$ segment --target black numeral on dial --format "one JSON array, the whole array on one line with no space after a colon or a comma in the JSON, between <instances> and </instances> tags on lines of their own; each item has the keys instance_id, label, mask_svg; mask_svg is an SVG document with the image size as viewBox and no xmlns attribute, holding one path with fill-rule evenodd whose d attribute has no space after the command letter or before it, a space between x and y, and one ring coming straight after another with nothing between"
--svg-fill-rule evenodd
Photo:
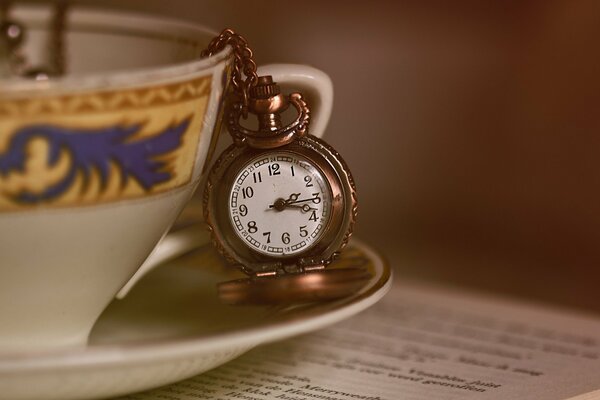
<instances>
[{"instance_id":1,"label":"black numeral on dial","mask_svg":"<svg viewBox=\"0 0 600 400\"><path fill-rule=\"evenodd\" d=\"M241 216L245 217L248 213L248 209L246 205L242 204L239 207L239 211Z\"/></svg>"},{"instance_id":2,"label":"black numeral on dial","mask_svg":"<svg viewBox=\"0 0 600 400\"><path fill-rule=\"evenodd\" d=\"M282 242L285 244L289 244L291 240L290 238L290 234L288 232L284 232L286 233L283 233L281 239L282 237Z\"/></svg>"},{"instance_id":3,"label":"black numeral on dial","mask_svg":"<svg viewBox=\"0 0 600 400\"><path fill-rule=\"evenodd\" d=\"M300 232L300 236L303 237L309 236L308 235L308 230L306 230L306 227L308 226L300 226L299 228Z\"/></svg>"},{"instance_id":4,"label":"black numeral on dial","mask_svg":"<svg viewBox=\"0 0 600 400\"><path fill-rule=\"evenodd\" d=\"M315 204L319 204L321 202L320 193L313 193L313 197L312 202Z\"/></svg>"},{"instance_id":5,"label":"black numeral on dial","mask_svg":"<svg viewBox=\"0 0 600 400\"><path fill-rule=\"evenodd\" d=\"M278 163L274 163L268 166L269 174L270 176L279 175L280 175L280 166Z\"/></svg>"},{"instance_id":6,"label":"black numeral on dial","mask_svg":"<svg viewBox=\"0 0 600 400\"><path fill-rule=\"evenodd\" d=\"M248 227L248 232L254 234L252 233L256 233L258 230L257 226L255 221L249 221L247 225Z\"/></svg>"},{"instance_id":7,"label":"black numeral on dial","mask_svg":"<svg viewBox=\"0 0 600 400\"><path fill-rule=\"evenodd\" d=\"M244 199L252 198L254 194L254 191L252 187L251 186L247 186L249 187L242 188L242 194Z\"/></svg>"},{"instance_id":8,"label":"black numeral on dial","mask_svg":"<svg viewBox=\"0 0 600 400\"><path fill-rule=\"evenodd\" d=\"M262 235L267 237L267 244L271 243L271 232L267 232L263 233L264 234Z\"/></svg>"}]
</instances>

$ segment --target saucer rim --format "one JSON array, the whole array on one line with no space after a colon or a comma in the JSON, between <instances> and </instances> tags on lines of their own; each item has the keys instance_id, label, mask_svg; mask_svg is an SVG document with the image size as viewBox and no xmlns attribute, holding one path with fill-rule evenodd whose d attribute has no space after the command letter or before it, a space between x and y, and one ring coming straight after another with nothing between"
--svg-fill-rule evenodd
<instances>
[{"instance_id":1,"label":"saucer rim","mask_svg":"<svg viewBox=\"0 0 600 400\"><path fill-rule=\"evenodd\" d=\"M331 309L321 310L315 315L300 315L290 319L280 319L253 327L237 329L232 332L214 334L198 337L153 340L137 343L94 345L88 347L59 349L22 353L0 354L0 374L15 373L32 370L51 368L55 371L66 368L80 367L105 367L117 363L135 364L146 361L156 362L162 359L181 357L189 357L196 354L212 353L237 347L246 347L251 348L259 344L265 344L310 332L339 322L368 308L380 300L391 288L393 276L388 260L378 251L363 241L353 238L350 243L365 253L368 258L381 265L381 276L368 289L357 295L331 303Z\"/></svg>"}]
</instances>

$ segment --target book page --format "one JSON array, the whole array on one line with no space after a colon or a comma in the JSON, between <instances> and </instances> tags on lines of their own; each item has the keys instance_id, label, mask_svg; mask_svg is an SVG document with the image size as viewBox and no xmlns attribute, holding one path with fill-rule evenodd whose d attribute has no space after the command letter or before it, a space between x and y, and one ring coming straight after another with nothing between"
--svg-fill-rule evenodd
<instances>
[{"instance_id":1,"label":"book page","mask_svg":"<svg viewBox=\"0 0 600 400\"><path fill-rule=\"evenodd\" d=\"M278 343L262 346L223 366L182 382L148 392L124 397L129 400L165 399L172 400L212 399L275 400L376 400L484 399L560 400L582 395L581 399L600 399L600 393L588 393L600 389L600 319L576 315L494 298L416 284L398 283L379 304L361 314L327 329Z\"/></svg>"}]
</instances>

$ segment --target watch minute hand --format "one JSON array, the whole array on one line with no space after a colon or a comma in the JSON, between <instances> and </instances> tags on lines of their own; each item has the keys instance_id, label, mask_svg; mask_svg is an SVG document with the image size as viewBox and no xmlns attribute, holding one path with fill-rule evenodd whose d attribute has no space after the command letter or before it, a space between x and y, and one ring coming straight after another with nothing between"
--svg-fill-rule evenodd
<instances>
[{"instance_id":1,"label":"watch minute hand","mask_svg":"<svg viewBox=\"0 0 600 400\"><path fill-rule=\"evenodd\" d=\"M310 206L306 204L302 205L298 205L289 203L285 203L284 201L277 201L273 204L269 205L269 209L275 208L276 210L281 211L282 211L287 208L296 208L300 209L304 212L308 212L312 210L317 210L317 208L310 207Z\"/></svg>"},{"instance_id":2,"label":"watch minute hand","mask_svg":"<svg viewBox=\"0 0 600 400\"><path fill-rule=\"evenodd\" d=\"M301 205L289 204L289 202L286 206L287 209L287 207L292 208L296 208L301 209L304 213L308 212L312 210L317 210L317 208L314 208L307 205L308 204Z\"/></svg>"},{"instance_id":3,"label":"watch minute hand","mask_svg":"<svg viewBox=\"0 0 600 400\"><path fill-rule=\"evenodd\" d=\"M296 201L300 195L300 193L293 193L286 199L280 198L276 199L274 203L270 205L269 204L269 208L274 208L279 211L281 211L286 208L287 205L292 203Z\"/></svg>"},{"instance_id":4,"label":"watch minute hand","mask_svg":"<svg viewBox=\"0 0 600 400\"><path fill-rule=\"evenodd\" d=\"M291 205L289 204L294 204L303 202L312 201L316 198L314 197L312 198L303 199L299 200L295 200L287 203L285 204Z\"/></svg>"}]
</instances>

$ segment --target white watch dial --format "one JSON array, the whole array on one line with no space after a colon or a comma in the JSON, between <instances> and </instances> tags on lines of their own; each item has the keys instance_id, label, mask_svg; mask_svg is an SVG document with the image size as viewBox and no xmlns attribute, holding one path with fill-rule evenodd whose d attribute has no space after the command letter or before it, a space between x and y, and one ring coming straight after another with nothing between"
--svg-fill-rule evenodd
<instances>
[{"instance_id":1,"label":"white watch dial","mask_svg":"<svg viewBox=\"0 0 600 400\"><path fill-rule=\"evenodd\" d=\"M235 232L248 246L261 253L276 257L285 257L303 252L315 244L323 232L331 211L331 198L330 189L322 173L306 158L295 153L281 152L274 152L267 155L260 156L248 162L235 178L229 197L229 214Z\"/></svg>"}]
</instances>

